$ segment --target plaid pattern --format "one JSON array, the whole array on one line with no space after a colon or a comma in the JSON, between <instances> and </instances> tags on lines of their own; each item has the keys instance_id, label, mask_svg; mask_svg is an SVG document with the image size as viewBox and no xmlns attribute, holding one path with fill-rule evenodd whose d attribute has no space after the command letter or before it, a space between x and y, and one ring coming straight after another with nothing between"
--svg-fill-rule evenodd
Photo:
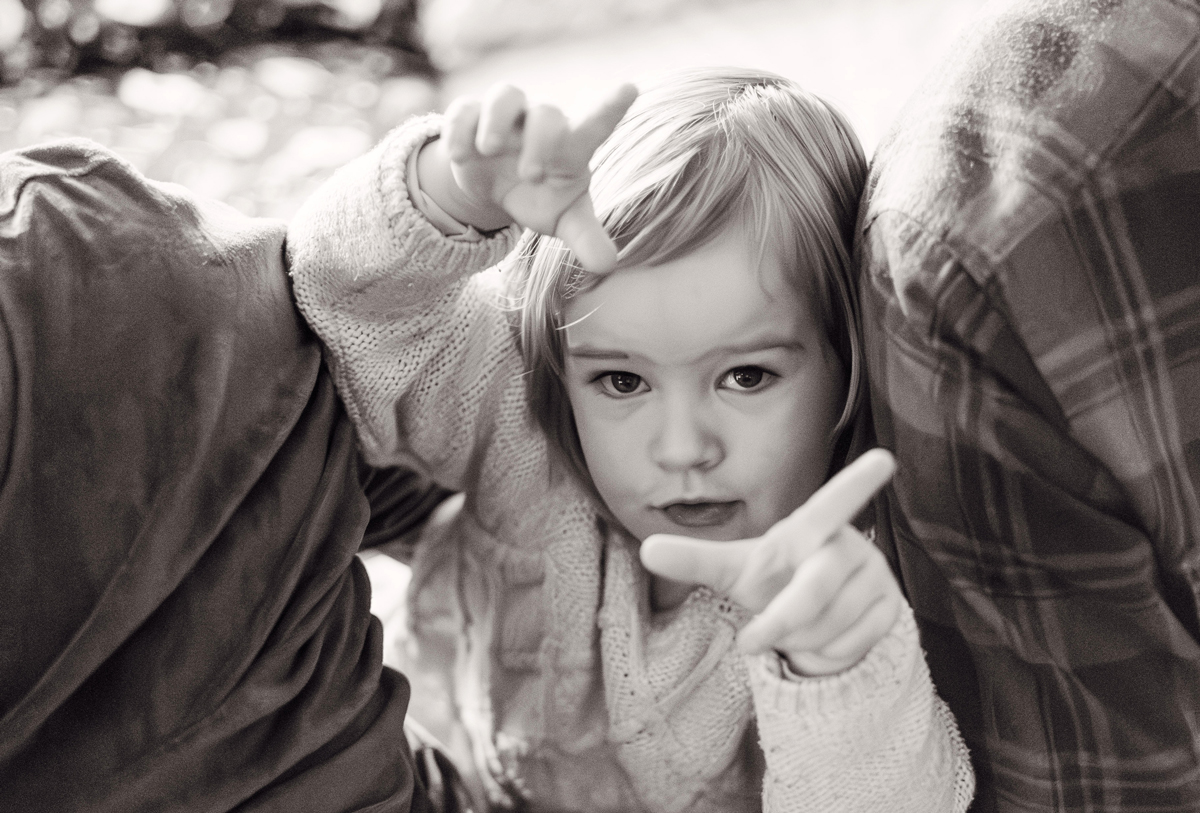
<instances>
[{"instance_id":1,"label":"plaid pattern","mask_svg":"<svg viewBox=\"0 0 1200 813\"><path fill-rule=\"evenodd\" d=\"M882 501L881 545L892 556L920 623L935 682L957 716L978 771L977 811L1200 811L1200 4L1194 0L1020 1L984 16L910 105L876 154L859 234L865 338L874 417L880 444L897 452L899 472Z\"/></svg>"}]
</instances>

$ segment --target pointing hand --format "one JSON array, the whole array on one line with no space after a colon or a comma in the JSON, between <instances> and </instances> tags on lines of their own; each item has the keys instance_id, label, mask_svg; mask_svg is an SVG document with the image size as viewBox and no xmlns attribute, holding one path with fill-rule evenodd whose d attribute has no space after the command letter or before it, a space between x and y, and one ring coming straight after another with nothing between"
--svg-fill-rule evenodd
<instances>
[{"instance_id":1,"label":"pointing hand","mask_svg":"<svg viewBox=\"0 0 1200 813\"><path fill-rule=\"evenodd\" d=\"M560 108L546 104L530 104L522 91L508 84L493 88L482 101L463 97L452 102L445 113L441 144L466 205L481 214L472 221L490 218L502 225L511 222L563 240L589 272L602 273L614 268L618 251L594 213L588 189L591 176L589 162L594 152L615 128L638 94L636 88L624 83L578 118L570 121Z\"/></svg>"},{"instance_id":2,"label":"pointing hand","mask_svg":"<svg viewBox=\"0 0 1200 813\"><path fill-rule=\"evenodd\" d=\"M900 589L881 551L848 523L889 479L896 466L890 452L874 448L858 458L817 491L808 501L757 539L717 542L667 535L647 537L641 548L642 563L653 573L678 581L706 585L759 614L738 633L739 648L750 654L774 650L786 657L794 671L809 675L833 674L854 665L892 628L903 602Z\"/></svg>"}]
</instances>

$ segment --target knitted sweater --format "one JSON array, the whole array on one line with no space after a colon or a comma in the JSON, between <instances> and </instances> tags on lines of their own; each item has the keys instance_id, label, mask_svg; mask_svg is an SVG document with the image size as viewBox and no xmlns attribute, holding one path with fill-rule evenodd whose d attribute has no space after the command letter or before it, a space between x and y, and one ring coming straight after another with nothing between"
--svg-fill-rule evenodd
<instances>
[{"instance_id":1,"label":"knitted sweater","mask_svg":"<svg viewBox=\"0 0 1200 813\"><path fill-rule=\"evenodd\" d=\"M597 811L765 810L774 811L964 811L973 793L973 773L954 722L932 686L909 609L858 665L835 676L799 679L786 674L777 655L742 656L732 643L745 611L705 589L696 589L682 606L664 614L651 612L647 577L636 558L636 543L604 526L583 488L555 462L526 405L522 363L504 304L503 260L518 236L514 228L477 242L448 239L411 204L405 176L410 153L438 131L438 120L426 117L402 126L371 152L336 173L297 214L288 233L288 253L298 306L325 345L328 363L368 460L378 465L410 464L467 495L453 528L431 541L412 584L450 588L463 626L457 666L457 702L494 800L520 798L530 809Z\"/></svg>"}]
</instances>

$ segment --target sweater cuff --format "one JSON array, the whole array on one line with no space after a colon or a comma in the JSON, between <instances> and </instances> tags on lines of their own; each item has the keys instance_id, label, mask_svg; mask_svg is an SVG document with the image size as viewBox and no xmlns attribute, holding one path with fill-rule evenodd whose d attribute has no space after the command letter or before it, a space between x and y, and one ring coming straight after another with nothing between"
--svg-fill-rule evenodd
<instances>
[{"instance_id":1,"label":"sweater cuff","mask_svg":"<svg viewBox=\"0 0 1200 813\"><path fill-rule=\"evenodd\" d=\"M760 712L794 716L804 719L821 719L843 715L852 710L887 702L898 693L908 690L915 659L922 657L915 621L910 607L906 602L892 629L857 664L838 674L816 677L798 676L789 669L781 656L774 652L747 657L747 664L751 683Z\"/></svg>"},{"instance_id":2,"label":"sweater cuff","mask_svg":"<svg viewBox=\"0 0 1200 813\"><path fill-rule=\"evenodd\" d=\"M418 161L423 148L437 138L433 137L419 145L409 153L406 169L407 192L415 208L451 240L467 242L478 242L483 239L483 235L471 225L461 223L450 215L431 197L421 189L419 181Z\"/></svg>"},{"instance_id":3,"label":"sweater cuff","mask_svg":"<svg viewBox=\"0 0 1200 813\"><path fill-rule=\"evenodd\" d=\"M379 190L387 222L403 256L409 257L415 266L428 273L450 268L476 271L496 265L514 248L522 230L515 224L485 236L471 228L474 235L465 240L462 235L447 235L412 201L409 179L410 163L424 144L440 135L441 117L435 113L413 119L391 132L379 146Z\"/></svg>"}]
</instances>

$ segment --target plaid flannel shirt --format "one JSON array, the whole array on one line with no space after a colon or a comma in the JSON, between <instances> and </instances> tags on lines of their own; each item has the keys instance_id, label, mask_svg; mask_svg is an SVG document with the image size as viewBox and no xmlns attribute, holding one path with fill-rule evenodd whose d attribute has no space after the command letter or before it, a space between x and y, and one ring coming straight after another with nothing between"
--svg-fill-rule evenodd
<instances>
[{"instance_id":1,"label":"plaid flannel shirt","mask_svg":"<svg viewBox=\"0 0 1200 813\"><path fill-rule=\"evenodd\" d=\"M898 476L882 498L881 545L891 555L917 615L935 681L959 720L979 776L976 811L1200 811L1200 4L1193 0L1020 0L987 12L910 104L877 151L858 232L866 352L877 435L899 458Z\"/></svg>"}]
</instances>

